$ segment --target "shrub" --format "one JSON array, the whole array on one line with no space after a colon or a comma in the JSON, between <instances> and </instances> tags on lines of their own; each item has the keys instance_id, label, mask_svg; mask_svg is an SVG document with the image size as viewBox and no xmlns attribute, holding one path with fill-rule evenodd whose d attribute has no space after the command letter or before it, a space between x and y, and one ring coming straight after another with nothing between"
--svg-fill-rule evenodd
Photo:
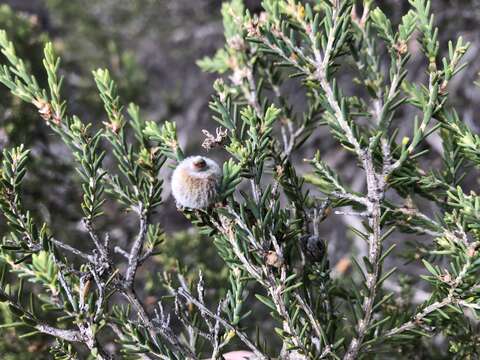
<instances>
[{"instance_id":1,"label":"shrub","mask_svg":"<svg viewBox=\"0 0 480 360\"><path fill-rule=\"evenodd\" d=\"M21 146L3 151L1 206L11 230L3 239L3 275L0 296L17 320L8 325L32 330L27 335L42 333L57 338L52 351L57 358L75 358L84 345L95 358L111 357L177 359L218 358L230 349L247 348L255 358L303 359L384 357L394 358L454 356L458 358L475 358L479 341L476 319L480 305L478 194L466 191L465 172L480 166L480 139L449 104L448 83L463 67L461 59L469 47L461 38L448 45L448 54L442 59L429 1L410 0L411 9L396 26L370 0L363 3L362 15L350 0L321 1L314 5L288 1L264 0L262 14L247 13L241 0L234 0L222 5L226 44L215 56L198 62L203 69L229 76L215 82L211 108L219 127L215 136L206 131L205 149L222 148L228 153L214 203L203 209L178 208L214 243L228 273L221 299L212 299L201 274L194 283L167 260L157 278L164 295L150 313L136 292L137 269L162 247L163 231L152 215L162 203L163 181L158 174L167 161L174 164L186 158L176 136L176 124L169 122L158 124L144 120L136 104L124 108L108 70L95 70L93 75L108 118L98 130L69 114L61 93L60 63L49 43L45 46L44 61L49 87L42 88L17 55L5 32L0 33L0 47L9 62L0 69L0 81L16 96L35 107L43 120L69 147L77 163L78 181L83 193L82 207L85 230L92 248L82 251L52 234L47 223L39 222L22 204L22 181L27 173L28 150ZM360 218L363 226L351 228L368 246L367 256L358 259L351 254L356 271L349 282L336 277L328 259L332 241L322 238L319 225L330 217L344 214ZM329 166L318 152L307 161L314 173L302 174L293 157L319 126L327 127L333 139L358 163L357 176L365 178L365 191L356 191L342 180L342 174ZM402 232L419 241L428 236L433 241L422 241L412 256L424 265L419 279L429 285L428 298L416 307L408 293L415 292L390 264L402 254L393 235ZM115 200L138 217L138 231L127 250L111 243L109 234L99 234L95 227L106 201ZM425 79L409 79L407 68L413 36L419 39L425 59ZM439 168L424 160L426 138L436 135L442 139L442 159ZM354 65L359 97L343 92L339 73ZM284 88L295 81L306 97L301 113L295 110ZM252 311L259 303L267 309L276 329L272 333L260 326L259 317ZM410 135L400 135L396 123L400 110L413 114ZM435 348L431 335L442 335L450 355ZM384 284L394 281L401 285L401 299ZM110 153L118 166L112 170L102 160ZM17 291L9 291L15 275L20 279ZM426 202L433 211L422 211ZM254 326L263 330L252 335ZM110 346L113 338L118 346Z\"/></svg>"}]
</instances>

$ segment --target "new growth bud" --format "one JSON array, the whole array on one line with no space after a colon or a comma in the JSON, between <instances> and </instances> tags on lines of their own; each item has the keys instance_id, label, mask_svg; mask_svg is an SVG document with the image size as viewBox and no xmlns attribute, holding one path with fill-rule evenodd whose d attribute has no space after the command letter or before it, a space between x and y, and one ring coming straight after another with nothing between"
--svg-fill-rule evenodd
<instances>
[{"instance_id":1,"label":"new growth bud","mask_svg":"<svg viewBox=\"0 0 480 360\"><path fill-rule=\"evenodd\" d=\"M200 156L193 156L185 159L180 163L174 171L172 178L172 193L178 206L196 209L206 208L213 203L217 195L218 184L222 174L220 168L216 162L208 158Z\"/></svg>"}]
</instances>

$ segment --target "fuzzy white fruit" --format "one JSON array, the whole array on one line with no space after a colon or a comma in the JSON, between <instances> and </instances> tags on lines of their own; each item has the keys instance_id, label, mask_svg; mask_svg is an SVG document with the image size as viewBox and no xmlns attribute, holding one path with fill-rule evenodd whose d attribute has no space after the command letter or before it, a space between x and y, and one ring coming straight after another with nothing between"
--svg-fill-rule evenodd
<instances>
[{"instance_id":1,"label":"fuzzy white fruit","mask_svg":"<svg viewBox=\"0 0 480 360\"><path fill-rule=\"evenodd\" d=\"M217 195L217 190L222 173L217 163L209 158L200 156L191 156L181 161L174 171L172 177L172 193L178 206L196 209L206 208L213 203Z\"/></svg>"}]
</instances>

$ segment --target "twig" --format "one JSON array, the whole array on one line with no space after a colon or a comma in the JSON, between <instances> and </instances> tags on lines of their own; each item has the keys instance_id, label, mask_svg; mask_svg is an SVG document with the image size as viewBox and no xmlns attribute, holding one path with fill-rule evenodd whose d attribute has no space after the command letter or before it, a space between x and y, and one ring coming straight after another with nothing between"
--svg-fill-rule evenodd
<instances>
[{"instance_id":1,"label":"twig","mask_svg":"<svg viewBox=\"0 0 480 360\"><path fill-rule=\"evenodd\" d=\"M370 152L367 152L363 158L364 165L367 179L368 202L367 210L369 213L369 225L371 232L368 241L369 251L368 258L372 268L366 275L367 296L365 295L362 306L363 314L363 318L359 319L356 329L356 335L351 341L347 351L344 356L343 360L351 360L356 358L362 344L368 328L372 319L374 302L377 294L377 284L381 268L379 261L381 254L381 227L380 223L381 213L381 201L384 195L385 187L384 178L378 176L375 170Z\"/></svg>"},{"instance_id":2,"label":"twig","mask_svg":"<svg viewBox=\"0 0 480 360\"><path fill-rule=\"evenodd\" d=\"M163 338L167 340L174 349L187 358L196 360L198 358L191 351L180 343L177 336L173 332L171 328L162 326L157 327L152 321L148 315L143 305L139 300L133 288L128 290L123 290L122 293L133 307L137 313L142 323L148 331L153 342L154 342L158 348L159 344L157 338L157 333L163 336Z\"/></svg>"},{"instance_id":3,"label":"twig","mask_svg":"<svg viewBox=\"0 0 480 360\"><path fill-rule=\"evenodd\" d=\"M224 319L219 316L211 311L207 308L203 304L190 294L188 290L182 287L178 289L178 294L196 306L205 314L214 319L220 323L228 330L234 332L245 345L249 347L251 351L255 353L259 360L267 360L269 359L254 343L250 341L247 335Z\"/></svg>"},{"instance_id":4,"label":"twig","mask_svg":"<svg viewBox=\"0 0 480 360\"><path fill-rule=\"evenodd\" d=\"M407 322L395 328L388 331L383 335L386 337L391 337L401 333L415 328L421 325L424 318L435 311L440 309L443 307L453 303L461 303L461 300L456 298L456 290L462 283L465 276L466 276L471 265L471 261L469 257L466 262L463 266L461 270L453 281L450 289L447 296L440 301L438 301L426 307L420 312L413 316L413 320Z\"/></svg>"},{"instance_id":5,"label":"twig","mask_svg":"<svg viewBox=\"0 0 480 360\"><path fill-rule=\"evenodd\" d=\"M51 326L36 319L35 320L36 324L34 328L43 333L71 342L76 342L85 343L86 341L85 337L77 330L63 329L56 328ZM0 288L0 296L5 299L9 303L16 308L21 309L19 310L27 315L32 318L34 317L25 309L12 297Z\"/></svg>"},{"instance_id":6,"label":"twig","mask_svg":"<svg viewBox=\"0 0 480 360\"><path fill-rule=\"evenodd\" d=\"M326 339L323 332L321 328L321 326L312 310L299 294L295 293L295 297L300 306L305 313L309 319L312 326L318 338L323 340L326 341Z\"/></svg>"},{"instance_id":7,"label":"twig","mask_svg":"<svg viewBox=\"0 0 480 360\"><path fill-rule=\"evenodd\" d=\"M50 241L55 244L55 245L76 255L91 262L94 262L94 258L93 256L86 253L60 241L50 237Z\"/></svg>"},{"instance_id":8,"label":"twig","mask_svg":"<svg viewBox=\"0 0 480 360\"><path fill-rule=\"evenodd\" d=\"M413 316L413 320L407 322L403 324L388 331L381 336L384 338L389 338L399 334L413 329L421 325L424 318L435 311L447 305L452 303L452 298L446 298L441 301L433 303L425 308L420 312Z\"/></svg>"},{"instance_id":9,"label":"twig","mask_svg":"<svg viewBox=\"0 0 480 360\"><path fill-rule=\"evenodd\" d=\"M133 284L134 280L139 264L140 258L140 254L143 248L146 236L147 230L147 215L143 213L141 206L140 217L140 221L139 230L137 236L128 256L128 266L125 278L125 288L129 289L133 288Z\"/></svg>"},{"instance_id":10,"label":"twig","mask_svg":"<svg viewBox=\"0 0 480 360\"><path fill-rule=\"evenodd\" d=\"M336 209L335 214L339 215L354 216L362 217L366 217L370 214L367 212L360 212L345 210L337 210Z\"/></svg>"},{"instance_id":11,"label":"twig","mask_svg":"<svg viewBox=\"0 0 480 360\"><path fill-rule=\"evenodd\" d=\"M124 258L128 260L129 256L129 253L120 247L119 246L115 246L114 248L114 252L119 254L123 256Z\"/></svg>"},{"instance_id":12,"label":"twig","mask_svg":"<svg viewBox=\"0 0 480 360\"><path fill-rule=\"evenodd\" d=\"M88 233L95 246L100 253L101 255L104 259L108 258L107 250L105 248L97 235L94 230L92 225L91 222L86 219L84 219L84 223Z\"/></svg>"}]
</instances>

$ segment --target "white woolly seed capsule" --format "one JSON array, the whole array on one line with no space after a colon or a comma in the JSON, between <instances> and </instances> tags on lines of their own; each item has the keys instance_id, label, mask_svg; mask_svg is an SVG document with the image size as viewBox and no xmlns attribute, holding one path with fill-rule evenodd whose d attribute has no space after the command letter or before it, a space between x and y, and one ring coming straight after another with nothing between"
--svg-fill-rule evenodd
<instances>
[{"instance_id":1,"label":"white woolly seed capsule","mask_svg":"<svg viewBox=\"0 0 480 360\"><path fill-rule=\"evenodd\" d=\"M174 171L172 177L172 193L178 205L184 207L195 209L207 208L216 199L218 185L222 174L220 168L215 161L205 157L199 156L192 156L181 161Z\"/></svg>"}]
</instances>

